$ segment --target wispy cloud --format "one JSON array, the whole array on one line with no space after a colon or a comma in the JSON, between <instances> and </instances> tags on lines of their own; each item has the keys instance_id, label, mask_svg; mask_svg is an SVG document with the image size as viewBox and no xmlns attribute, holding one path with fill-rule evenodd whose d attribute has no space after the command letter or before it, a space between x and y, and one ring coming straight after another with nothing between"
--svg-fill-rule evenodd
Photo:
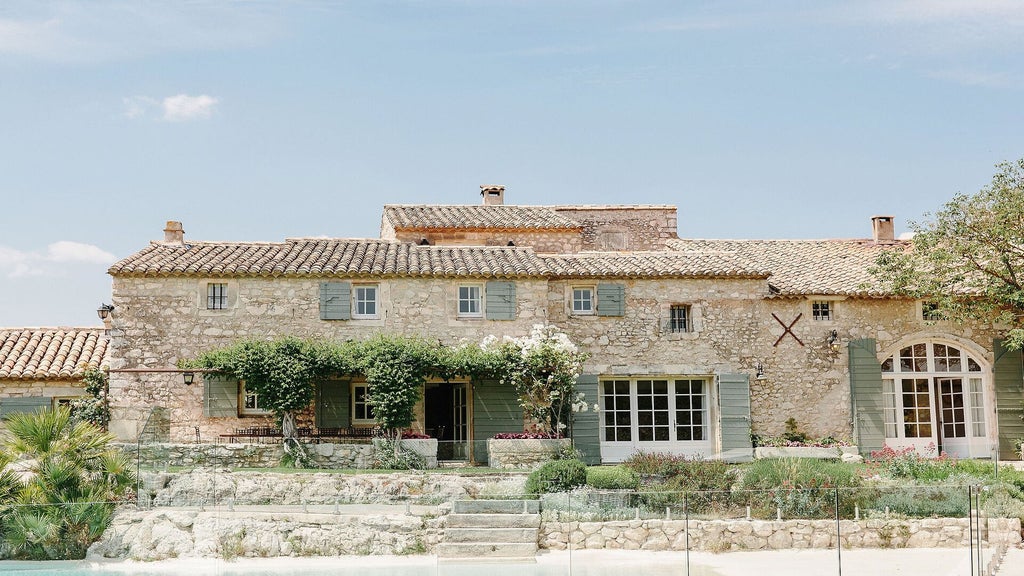
<instances>
[{"instance_id":1,"label":"wispy cloud","mask_svg":"<svg viewBox=\"0 0 1024 576\"><path fill-rule=\"evenodd\" d=\"M169 121L182 121L209 117L213 111L213 107L218 103L218 99L204 94L196 96L191 96L184 94L181 94L164 98L162 102L163 118Z\"/></svg>"},{"instance_id":2,"label":"wispy cloud","mask_svg":"<svg viewBox=\"0 0 1024 576\"><path fill-rule=\"evenodd\" d=\"M62 274L62 267L69 264L89 264L108 265L117 260L116 256L94 245L70 241L58 241L48 245L44 251L22 251L6 246L0 245L0 273L9 278L40 276L58 276Z\"/></svg>"},{"instance_id":3,"label":"wispy cloud","mask_svg":"<svg viewBox=\"0 0 1024 576\"><path fill-rule=\"evenodd\" d=\"M42 2L26 0L5 0L0 18L0 56L9 55L56 62L90 62L133 59L155 53L188 52L259 45L282 35L288 23L287 3L255 2L224 2L201 0L186 2L139 2L123 0L98 0L87 2Z\"/></svg>"},{"instance_id":4,"label":"wispy cloud","mask_svg":"<svg viewBox=\"0 0 1024 576\"><path fill-rule=\"evenodd\" d=\"M127 97L123 99L124 109L124 116L130 119L138 119L146 117L153 113L163 120L170 122L179 122L209 118L220 99L204 94L193 96L184 93L159 99L146 96Z\"/></svg>"}]
</instances>

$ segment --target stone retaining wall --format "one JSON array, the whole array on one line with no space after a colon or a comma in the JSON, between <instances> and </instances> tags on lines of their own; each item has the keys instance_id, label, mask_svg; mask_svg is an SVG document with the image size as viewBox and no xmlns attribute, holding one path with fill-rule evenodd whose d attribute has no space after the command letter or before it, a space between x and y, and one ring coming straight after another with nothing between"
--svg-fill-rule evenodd
<instances>
[{"instance_id":1,"label":"stone retaining wall","mask_svg":"<svg viewBox=\"0 0 1024 576\"><path fill-rule=\"evenodd\" d=\"M747 521L743 520L690 520L689 541L690 550L721 552L727 551L808 548L834 548L836 544L836 523L832 520ZM636 520L609 522L546 522L542 524L539 544L542 549L565 550L571 542L571 549L617 549L663 551L668 550L681 551L687 548L686 521ZM918 548L967 547L970 537L969 519L965 518L899 519L844 520L840 522L841 544L844 548ZM1014 545L1021 542L1021 523L1019 519L983 519L983 538L989 545L1004 544Z\"/></svg>"},{"instance_id":2,"label":"stone retaining wall","mask_svg":"<svg viewBox=\"0 0 1024 576\"><path fill-rule=\"evenodd\" d=\"M168 467L271 468L280 466L284 453L281 443L267 444L233 443L223 444L177 444L158 443L142 445L142 456L143 468L162 469ZM375 449L371 444L341 443L306 444L318 467L341 469L358 468L371 468ZM129 443L115 445L131 455L133 459L137 457L137 445Z\"/></svg>"},{"instance_id":3,"label":"stone retaining wall","mask_svg":"<svg viewBox=\"0 0 1024 576\"><path fill-rule=\"evenodd\" d=\"M552 460L559 451L571 446L571 441L567 439L496 439L492 438L487 440L488 460L488 467L499 469L534 469L546 462Z\"/></svg>"},{"instance_id":4,"label":"stone retaining wall","mask_svg":"<svg viewBox=\"0 0 1024 576\"><path fill-rule=\"evenodd\" d=\"M231 504L244 505L319 505L339 503L376 504L412 503L430 505L442 504L454 500L498 493L522 494L525 479L524 475L470 475L411 473L369 474L341 474L306 472L284 473L236 472L211 469L199 469L184 473L142 473L139 501L143 506L172 507Z\"/></svg>"},{"instance_id":5,"label":"stone retaining wall","mask_svg":"<svg viewBox=\"0 0 1024 576\"><path fill-rule=\"evenodd\" d=\"M296 512L242 512L158 509L148 511L124 506L117 513L102 539L89 548L88 558L121 558L149 561L177 558L216 558L302 556L426 554L440 539L442 531L438 526L442 520L411 515L391 514L351 516Z\"/></svg>"}]
</instances>

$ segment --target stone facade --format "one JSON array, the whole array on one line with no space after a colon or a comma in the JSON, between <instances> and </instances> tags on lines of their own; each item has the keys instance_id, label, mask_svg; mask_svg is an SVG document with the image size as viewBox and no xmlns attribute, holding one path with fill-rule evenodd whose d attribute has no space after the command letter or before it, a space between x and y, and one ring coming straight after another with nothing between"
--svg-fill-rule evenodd
<instances>
[{"instance_id":1,"label":"stone facade","mask_svg":"<svg viewBox=\"0 0 1024 576\"><path fill-rule=\"evenodd\" d=\"M690 520L688 532L685 520L636 520L611 522L544 522L541 529L540 546L551 550L610 549L665 551L695 550L716 552L816 548L835 548L837 544L835 520L785 520L781 521L739 520ZM966 518L932 518L915 520L877 519L840 521L839 544L844 548L959 548L970 545L970 520ZM986 519L982 518L982 535L984 543L1015 545L1021 543L1021 524L1019 519Z\"/></svg>"},{"instance_id":2,"label":"stone facade","mask_svg":"<svg viewBox=\"0 0 1024 576\"><path fill-rule=\"evenodd\" d=\"M272 468L280 466L284 455L283 446L278 442L269 444L236 443L194 444L148 443L141 446L141 462L144 469L213 467L218 468ZM363 469L372 467L376 447L368 443L320 443L306 445L316 465L321 468L338 469ZM116 444L120 449L128 453L134 462L139 456L139 444Z\"/></svg>"},{"instance_id":3,"label":"stone facade","mask_svg":"<svg viewBox=\"0 0 1024 576\"><path fill-rule=\"evenodd\" d=\"M583 226L581 237L581 246L582 250L625 251L660 250L664 248L666 240L677 237L677 223L676 208L672 206L560 206L552 208L559 214L580 222Z\"/></svg>"},{"instance_id":4,"label":"stone facade","mask_svg":"<svg viewBox=\"0 0 1024 576\"><path fill-rule=\"evenodd\" d=\"M339 340L366 338L381 333L416 335L451 345L482 341L485 335L523 337L536 324L549 324L568 334L590 357L583 374L600 379L628 381L636 389L640 381L702 381L703 437L679 451L711 455L721 452L718 380L723 374L749 377L750 431L761 435L780 435L791 418L810 437L832 436L856 443L848 346L850 342L873 339L878 362L915 342L939 342L962 349L980 364L983 403L974 416L984 416L985 431L971 438L971 457L986 456L997 441L993 340L1001 335L995 327L953 325L922 320L921 304L860 288L879 249L894 242L859 241L753 242L758 248L745 253L730 240L703 249L701 241L684 242L676 237L676 208L659 206L552 206L553 225L567 228L545 231L521 222L508 228L436 228L436 244L504 245L514 232L516 249L472 251L434 246L417 253L406 244L403 260L378 268L382 255L371 262L331 261L328 274L321 261L262 269L256 248L202 244L197 251L246 252L245 261L208 269L225 271L202 275L192 271L211 262L203 258L164 274L160 258L130 257L114 278L111 376L112 432L126 441L138 437L153 405L171 410L169 440L212 439L242 427L272 424L266 415L204 418L202 386L183 387L178 374L157 372L210 349L229 345L242 338L317 337ZM374 283L378 288L378 314L375 319L320 320L320 282ZM458 289L464 285L485 286L491 280L515 284L514 320L465 319L458 315ZM622 315L602 314L600 301L585 315L573 310L573 290L619 285L623 293ZM225 310L207 310L205 288L210 282L225 283L228 298ZM670 323L674 309L686 311L687 329L675 331ZM643 447L636 444L605 455L605 461L616 461ZM166 258L187 258L187 242L168 249ZM414 430L426 433L424 407L419 405ZM814 302L827 302L831 312L824 319L811 308ZM300 427L314 423L313 409L300 417ZM419 239L392 231L396 239L416 243ZM469 383L467 404L473 406L473 383ZM494 264L518 262L516 271ZM693 270L680 271L692 254ZM559 252L557 256L539 257L541 251ZM816 282L817 268L827 280Z\"/></svg>"}]
</instances>

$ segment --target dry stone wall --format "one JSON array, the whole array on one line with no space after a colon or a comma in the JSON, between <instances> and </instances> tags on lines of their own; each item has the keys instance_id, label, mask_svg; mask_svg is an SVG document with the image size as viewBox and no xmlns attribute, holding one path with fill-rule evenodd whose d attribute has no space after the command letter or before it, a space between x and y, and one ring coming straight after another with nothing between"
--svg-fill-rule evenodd
<instances>
[{"instance_id":1,"label":"dry stone wall","mask_svg":"<svg viewBox=\"0 0 1024 576\"><path fill-rule=\"evenodd\" d=\"M608 549L663 551L682 551L687 549L712 552L814 548L835 548L837 544L835 520L785 520L781 521L735 520L690 520L688 534L686 520L636 520L612 522L544 522L541 527L540 546L551 550ZM970 520L966 518L933 518L916 520L877 519L840 521L838 541L843 548L937 548L968 547L971 535ZM1015 545L1021 542L1021 523L1019 519L981 519L984 543Z\"/></svg>"}]
</instances>

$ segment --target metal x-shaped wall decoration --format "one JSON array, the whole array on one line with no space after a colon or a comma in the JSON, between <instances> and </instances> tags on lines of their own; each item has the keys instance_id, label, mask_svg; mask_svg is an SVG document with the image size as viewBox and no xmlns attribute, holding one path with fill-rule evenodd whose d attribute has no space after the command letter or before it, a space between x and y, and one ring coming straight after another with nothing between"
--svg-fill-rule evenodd
<instances>
[{"instance_id":1,"label":"metal x-shaped wall decoration","mask_svg":"<svg viewBox=\"0 0 1024 576\"><path fill-rule=\"evenodd\" d=\"M773 347L777 347L787 334L791 335L802 347L804 344L792 331L793 326L799 321L802 316L802 313L798 314L794 320L787 326L775 313L771 313L772 316L779 324L783 326L784 330L783 334L777 339L773 346Z\"/></svg>"}]
</instances>

